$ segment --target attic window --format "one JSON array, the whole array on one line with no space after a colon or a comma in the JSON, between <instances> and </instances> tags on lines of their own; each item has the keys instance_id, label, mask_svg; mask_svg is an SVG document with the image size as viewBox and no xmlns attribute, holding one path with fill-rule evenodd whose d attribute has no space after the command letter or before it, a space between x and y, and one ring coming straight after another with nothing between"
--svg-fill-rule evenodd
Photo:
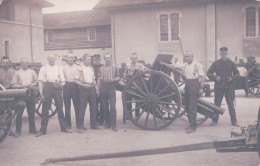
<instances>
[{"instance_id":1,"label":"attic window","mask_svg":"<svg viewBox=\"0 0 260 166\"><path fill-rule=\"evenodd\" d=\"M49 43L53 43L54 41L54 32L52 31L47 31L46 36L46 42Z\"/></svg>"},{"instance_id":2,"label":"attic window","mask_svg":"<svg viewBox=\"0 0 260 166\"><path fill-rule=\"evenodd\" d=\"M88 28L88 40L93 41L91 40L96 40L96 28L94 27L90 27L92 28Z\"/></svg>"},{"instance_id":3,"label":"attic window","mask_svg":"<svg viewBox=\"0 0 260 166\"><path fill-rule=\"evenodd\" d=\"M172 12L174 13L168 13L160 14L159 19L160 17L160 40L161 42L170 41L176 41L178 40L179 30L180 25L179 22L179 13Z\"/></svg>"}]
</instances>

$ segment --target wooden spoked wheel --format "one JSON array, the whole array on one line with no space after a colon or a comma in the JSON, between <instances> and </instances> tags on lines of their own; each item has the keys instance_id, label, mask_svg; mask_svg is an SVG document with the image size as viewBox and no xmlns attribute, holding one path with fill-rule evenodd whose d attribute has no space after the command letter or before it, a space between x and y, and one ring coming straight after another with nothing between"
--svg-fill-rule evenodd
<instances>
[{"instance_id":1,"label":"wooden spoked wheel","mask_svg":"<svg viewBox=\"0 0 260 166\"><path fill-rule=\"evenodd\" d=\"M6 103L9 101L3 101L5 100L1 101L2 102L4 103L2 105L1 103L0 110L0 143L4 141L5 139L9 134L11 129L12 123L12 121L16 115L16 113L15 111L11 109L11 107L6 106ZM0 90L6 90L1 84L0 85Z\"/></svg>"},{"instance_id":2,"label":"wooden spoked wheel","mask_svg":"<svg viewBox=\"0 0 260 166\"><path fill-rule=\"evenodd\" d=\"M184 88L186 77L179 71L175 70L171 70L172 74L172 79L174 79L179 89L184 92ZM189 124L188 116L186 110L185 112L185 107L183 104L180 110L180 114L181 114L183 115L178 118L185 122ZM207 122L208 116L202 115L204 114L197 113L197 117L196 121L197 125L203 124L206 120ZM184 104L184 102L181 103Z\"/></svg>"},{"instance_id":3,"label":"wooden spoked wheel","mask_svg":"<svg viewBox=\"0 0 260 166\"><path fill-rule=\"evenodd\" d=\"M149 71L142 71L136 74L129 80L125 87L123 91L123 100L124 110L131 121L137 126L143 129L150 130L159 130L165 128L171 124L177 118L180 111L181 105L181 95L178 87L172 79L165 74L161 72L148 70ZM135 117L133 116L135 113Z\"/></svg>"},{"instance_id":4,"label":"wooden spoked wheel","mask_svg":"<svg viewBox=\"0 0 260 166\"><path fill-rule=\"evenodd\" d=\"M256 65L254 66L249 70L248 75L248 93L255 96L260 96L260 65Z\"/></svg>"},{"instance_id":5,"label":"wooden spoked wheel","mask_svg":"<svg viewBox=\"0 0 260 166\"><path fill-rule=\"evenodd\" d=\"M43 104L41 100L40 101L40 97L36 97L35 101L36 105L35 112L36 110L36 114L40 116L41 118L42 116L42 104ZM50 118L54 116L57 112L56 107L54 101L52 101L51 108L50 107L48 117Z\"/></svg>"}]
</instances>

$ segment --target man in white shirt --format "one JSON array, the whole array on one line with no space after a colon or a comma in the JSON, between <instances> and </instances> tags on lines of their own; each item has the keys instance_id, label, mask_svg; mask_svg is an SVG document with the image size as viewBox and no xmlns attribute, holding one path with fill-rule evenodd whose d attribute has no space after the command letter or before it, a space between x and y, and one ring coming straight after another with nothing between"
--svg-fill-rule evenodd
<instances>
[{"instance_id":1,"label":"man in white shirt","mask_svg":"<svg viewBox=\"0 0 260 166\"><path fill-rule=\"evenodd\" d=\"M90 128L93 129L98 129L96 122L96 116L97 110L96 103L98 91L97 86L95 79L94 70L91 66L91 55L87 54L84 54L82 58L83 62L83 63L79 69L79 70L75 76L75 83L80 86L79 89L79 120L78 133L83 133L84 125L84 120L85 112L87 107L87 103L89 103L90 109Z\"/></svg>"},{"instance_id":2,"label":"man in white shirt","mask_svg":"<svg viewBox=\"0 0 260 166\"><path fill-rule=\"evenodd\" d=\"M39 133L36 135L37 137L46 134L48 122L49 120L48 116L49 112L48 111L51 107L52 100L54 99L60 125L61 131L69 133L73 132L71 130L67 128L67 126L64 115L63 110L62 88L65 84L65 80L63 71L61 67L55 64L55 62L57 58L53 55L49 55L47 59L48 60L48 64L44 66L40 69L39 76L39 90L41 98L42 102L43 100L42 113L41 128Z\"/></svg>"},{"instance_id":3,"label":"man in white shirt","mask_svg":"<svg viewBox=\"0 0 260 166\"><path fill-rule=\"evenodd\" d=\"M65 65L63 66L63 70L65 78L65 85L63 89L63 94L65 109L65 117L68 128L72 129L71 128L71 99L73 102L74 109L75 111L76 125L78 128L79 122L78 118L79 106L79 87L74 81L75 75L77 74L79 66L74 63L75 59L75 58L74 54L70 53L67 57L67 61Z\"/></svg>"},{"instance_id":4,"label":"man in white shirt","mask_svg":"<svg viewBox=\"0 0 260 166\"><path fill-rule=\"evenodd\" d=\"M194 55L191 51L187 51L184 55L185 60L185 64L173 65L175 64L172 65L161 62L161 64L173 69L179 69L183 71L183 72L186 77L185 86L185 92L184 96L185 98L184 103L185 109L187 112L190 125L186 130L187 133L191 133L196 131L197 126L196 122L197 116L197 109L198 99L203 90L202 88L205 81L205 75L202 69L202 66L198 63L193 60Z\"/></svg>"},{"instance_id":5,"label":"man in white shirt","mask_svg":"<svg viewBox=\"0 0 260 166\"><path fill-rule=\"evenodd\" d=\"M29 60L27 57L23 57L22 59L21 57L21 64L22 68L14 73L14 75L12 81L12 88L17 89L25 88L29 88L31 90L31 94L35 94L32 92L35 90L33 90L37 84L37 75L35 71L29 68ZM29 132L33 134L36 134L37 132L35 125L35 100L34 96L31 96L23 100L27 103L26 104L29 122ZM18 111L17 110L16 125L16 132L15 136L16 138L20 137L21 133L22 123L22 117L24 110L25 109Z\"/></svg>"}]
</instances>

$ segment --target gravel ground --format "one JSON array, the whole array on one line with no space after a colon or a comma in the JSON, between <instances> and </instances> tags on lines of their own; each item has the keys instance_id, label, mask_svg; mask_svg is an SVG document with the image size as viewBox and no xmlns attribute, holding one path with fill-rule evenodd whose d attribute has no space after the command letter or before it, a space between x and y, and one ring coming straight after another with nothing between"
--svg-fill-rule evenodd
<instances>
[{"instance_id":1,"label":"gravel ground","mask_svg":"<svg viewBox=\"0 0 260 166\"><path fill-rule=\"evenodd\" d=\"M184 129L188 125L179 119L166 129L159 131L148 131L142 130L133 125L129 120L126 124L122 124L122 113L121 96L118 92L117 97L117 122L119 131L115 132L102 126L100 130L88 130L81 134L77 133L75 127L74 113L72 114L73 118L73 130L76 132L69 134L60 132L57 116L51 118L49 122L47 135L37 138L30 134L29 135L27 115L25 112L23 119L22 137L18 138L8 137L0 146L0 166L36 166L41 164L44 160L50 158L69 157L96 154L129 151L182 145L212 141L217 140L229 139L231 130L239 131L240 128L232 127L230 123L230 118L227 110L224 115L220 117L219 124L213 127L209 126L210 120L206 121L203 125L199 126L196 132L191 134L186 134ZM176 153L159 155L143 156L124 158L109 159L86 161L81 161L57 163L47 165L60 166L131 166L191 166L223 166L257 166L259 162L257 153L253 152L225 153L216 153L215 149ZM245 97L243 91L237 91L236 106L238 122L243 126L255 123L257 116L259 104L259 98L252 97ZM89 127L89 113L87 113L85 120L86 126ZM39 130L40 127L40 118L36 117L36 125ZM207 97L207 101L213 102L213 97ZM227 109L227 105L224 103L222 107Z\"/></svg>"}]
</instances>

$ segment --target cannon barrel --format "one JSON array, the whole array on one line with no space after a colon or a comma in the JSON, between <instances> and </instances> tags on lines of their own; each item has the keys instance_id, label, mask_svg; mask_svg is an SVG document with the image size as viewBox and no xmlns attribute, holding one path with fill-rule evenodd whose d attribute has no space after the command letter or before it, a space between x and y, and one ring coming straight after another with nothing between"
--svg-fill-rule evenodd
<instances>
[{"instance_id":1,"label":"cannon barrel","mask_svg":"<svg viewBox=\"0 0 260 166\"><path fill-rule=\"evenodd\" d=\"M30 96L30 90L28 89L8 89L4 91L0 91L0 98L19 98L26 97Z\"/></svg>"},{"instance_id":2,"label":"cannon barrel","mask_svg":"<svg viewBox=\"0 0 260 166\"><path fill-rule=\"evenodd\" d=\"M202 99L199 99L198 103L206 107L212 109L210 110L215 110L213 111L219 114L223 115L225 111L224 109L217 106L216 105L206 101Z\"/></svg>"}]
</instances>

